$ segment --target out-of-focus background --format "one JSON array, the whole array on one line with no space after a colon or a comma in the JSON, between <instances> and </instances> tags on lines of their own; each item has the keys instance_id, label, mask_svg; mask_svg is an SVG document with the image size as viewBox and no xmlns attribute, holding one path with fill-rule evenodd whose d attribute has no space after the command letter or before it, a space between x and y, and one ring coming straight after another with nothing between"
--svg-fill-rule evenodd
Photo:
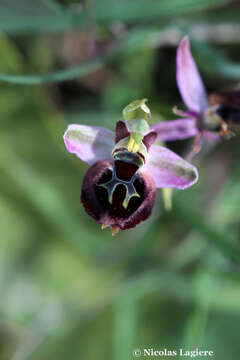
<instances>
[{"instance_id":1,"label":"out-of-focus background","mask_svg":"<svg viewBox=\"0 0 240 360\"><path fill-rule=\"evenodd\" d=\"M177 350L181 348L188 350L198 348L214 351L214 360L239 359L240 309L240 138L236 136L228 141L221 142L210 151L194 160L199 169L200 177L198 184L188 190L175 192L172 212L164 211L161 191L159 191L152 217L133 230L121 232L113 238L108 230L103 231L84 211L79 200L82 180L87 166L65 150L62 136L69 122L103 126L113 129L116 121L120 119L122 108L135 99L147 97L153 114L153 122L176 118L171 111L174 104L183 107L175 82L175 61L176 47L184 34L190 35L193 53L208 91L236 89L240 83L240 6L238 1L218 0L90 0L83 1L64 0L0 0L0 271L0 360L127 360L133 358L132 349ZM179 153L184 154L190 145L189 141L166 144Z\"/></svg>"}]
</instances>

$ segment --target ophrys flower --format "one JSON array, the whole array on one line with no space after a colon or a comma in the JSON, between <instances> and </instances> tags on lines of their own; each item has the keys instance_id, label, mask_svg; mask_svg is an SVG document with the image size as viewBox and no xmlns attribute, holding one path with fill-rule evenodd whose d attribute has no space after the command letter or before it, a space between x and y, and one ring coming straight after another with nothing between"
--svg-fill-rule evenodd
<instances>
[{"instance_id":1,"label":"ophrys flower","mask_svg":"<svg viewBox=\"0 0 240 360\"><path fill-rule=\"evenodd\" d=\"M69 125L64 135L64 141L68 151L75 154L90 166L83 180L81 198L82 203L87 213L104 228L110 227L114 235L119 229L125 230L133 227L150 216L154 202L157 188L170 188L185 189L194 184L198 178L198 173L195 167L167 148L154 144L157 134L149 128L142 126L145 119L132 119L128 121L118 121L116 125L115 134L111 131L102 127L73 124ZM150 130L145 134L145 130Z\"/></svg>"},{"instance_id":2,"label":"ophrys flower","mask_svg":"<svg viewBox=\"0 0 240 360\"><path fill-rule=\"evenodd\" d=\"M190 50L190 42L188 36L185 36L180 43L177 50L176 67L177 84L182 98L187 108L186 112L175 108L173 112L185 118L180 120L189 125L193 131L191 136L195 136L195 154L200 148L203 137L213 140L218 140L222 136L228 134L228 127L225 121L218 113L218 105L214 103L214 106L210 103L201 77L196 64Z\"/></svg>"}]
</instances>

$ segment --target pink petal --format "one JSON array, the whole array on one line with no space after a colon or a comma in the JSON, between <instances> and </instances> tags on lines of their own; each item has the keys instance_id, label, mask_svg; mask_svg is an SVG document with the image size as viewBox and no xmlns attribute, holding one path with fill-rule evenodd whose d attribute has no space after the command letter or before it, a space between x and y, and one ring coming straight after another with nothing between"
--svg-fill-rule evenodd
<instances>
[{"instance_id":1,"label":"pink petal","mask_svg":"<svg viewBox=\"0 0 240 360\"><path fill-rule=\"evenodd\" d=\"M181 119L163 122L160 122L151 126L151 129L157 132L157 137L156 141L169 141L180 140L196 136L198 133L198 129L196 125L196 121L192 119L186 118L185 119Z\"/></svg>"},{"instance_id":2,"label":"pink petal","mask_svg":"<svg viewBox=\"0 0 240 360\"><path fill-rule=\"evenodd\" d=\"M205 130L203 133L204 136L207 140L212 141L217 141L221 140L221 136L218 134L211 131L209 131Z\"/></svg>"},{"instance_id":3,"label":"pink petal","mask_svg":"<svg viewBox=\"0 0 240 360\"><path fill-rule=\"evenodd\" d=\"M80 159L90 165L93 164L99 160L111 158L111 152L114 146L114 133L111 131L102 127L82 125L73 124L68 126L63 138L68 152L76 154Z\"/></svg>"},{"instance_id":4,"label":"pink petal","mask_svg":"<svg viewBox=\"0 0 240 360\"><path fill-rule=\"evenodd\" d=\"M156 187L163 188L165 187L172 188L184 189L189 187L195 183L198 179L198 172L196 168L192 165L170 150L164 147L157 145L152 145L149 151L148 155L147 164L145 165L152 175L156 185Z\"/></svg>"},{"instance_id":5,"label":"pink petal","mask_svg":"<svg viewBox=\"0 0 240 360\"><path fill-rule=\"evenodd\" d=\"M177 82L180 93L186 106L191 110L198 112L202 112L206 108L208 104L206 91L197 67L190 50L190 44L188 36L185 36L180 43L177 50L177 55L176 60L177 64Z\"/></svg>"}]
</instances>

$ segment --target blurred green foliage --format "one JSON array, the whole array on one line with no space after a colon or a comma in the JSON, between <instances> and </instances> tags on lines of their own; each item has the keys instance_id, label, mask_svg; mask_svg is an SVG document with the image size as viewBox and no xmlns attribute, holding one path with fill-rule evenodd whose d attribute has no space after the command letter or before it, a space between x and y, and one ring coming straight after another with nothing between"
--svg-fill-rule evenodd
<instances>
[{"instance_id":1,"label":"blurred green foliage","mask_svg":"<svg viewBox=\"0 0 240 360\"><path fill-rule=\"evenodd\" d=\"M0 315L0 360L81 360L125 360L132 359L133 348L146 348L175 350L180 348L193 349L197 347L215 352L214 360L239 359L240 283L240 185L240 141L238 137L222 143L196 159L200 175L199 183L190 189L174 193L173 210L168 213L164 211L160 192L151 218L135 229L123 232L113 238L107 230L103 231L85 214L79 200L82 179L88 167L66 151L61 137L68 123L93 124L112 128L121 115L122 108L136 98L148 98L155 122L173 118L172 107L177 104L182 106L175 82L175 51L180 38L186 33L191 36L193 52L209 91L221 89L232 89L239 85L240 69L239 38L234 31L239 31L240 3L224 0L134 0L128 1L88 0L84 2L47 0L0 0L0 201ZM189 141L170 144L174 150L184 154L189 145Z\"/></svg>"}]
</instances>

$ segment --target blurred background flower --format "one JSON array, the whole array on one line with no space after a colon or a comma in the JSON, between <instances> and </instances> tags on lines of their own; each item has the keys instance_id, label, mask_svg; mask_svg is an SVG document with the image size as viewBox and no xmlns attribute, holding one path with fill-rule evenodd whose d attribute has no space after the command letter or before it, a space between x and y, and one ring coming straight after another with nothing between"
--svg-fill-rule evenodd
<instances>
[{"instance_id":1,"label":"blurred background flower","mask_svg":"<svg viewBox=\"0 0 240 360\"><path fill-rule=\"evenodd\" d=\"M182 108L176 84L175 63L176 48L183 35L188 34L191 40L191 49L208 92L238 89L240 76L239 39L239 2L226 0L100 0L88 0L81 2L70 0L0 0L0 167L1 171L0 186L0 297L0 358L4 360L54 360L101 359L122 360L131 359L133 348L171 349L200 347L213 350L217 360L236 359L239 355L240 285L239 275L240 257L239 242L240 238L239 213L240 194L239 137L220 143L205 155L200 153L194 163L199 167L200 179L197 185L183 192L174 192L172 212L163 211L161 195L158 196L152 217L137 228L114 237L100 231L98 225L86 215L77 198L87 166L66 152L61 135L69 123L104 126L113 130L122 108L134 99L147 97L153 114L153 123L173 119L172 108L175 104ZM191 146L192 139L165 144L184 157Z\"/></svg>"}]
</instances>

